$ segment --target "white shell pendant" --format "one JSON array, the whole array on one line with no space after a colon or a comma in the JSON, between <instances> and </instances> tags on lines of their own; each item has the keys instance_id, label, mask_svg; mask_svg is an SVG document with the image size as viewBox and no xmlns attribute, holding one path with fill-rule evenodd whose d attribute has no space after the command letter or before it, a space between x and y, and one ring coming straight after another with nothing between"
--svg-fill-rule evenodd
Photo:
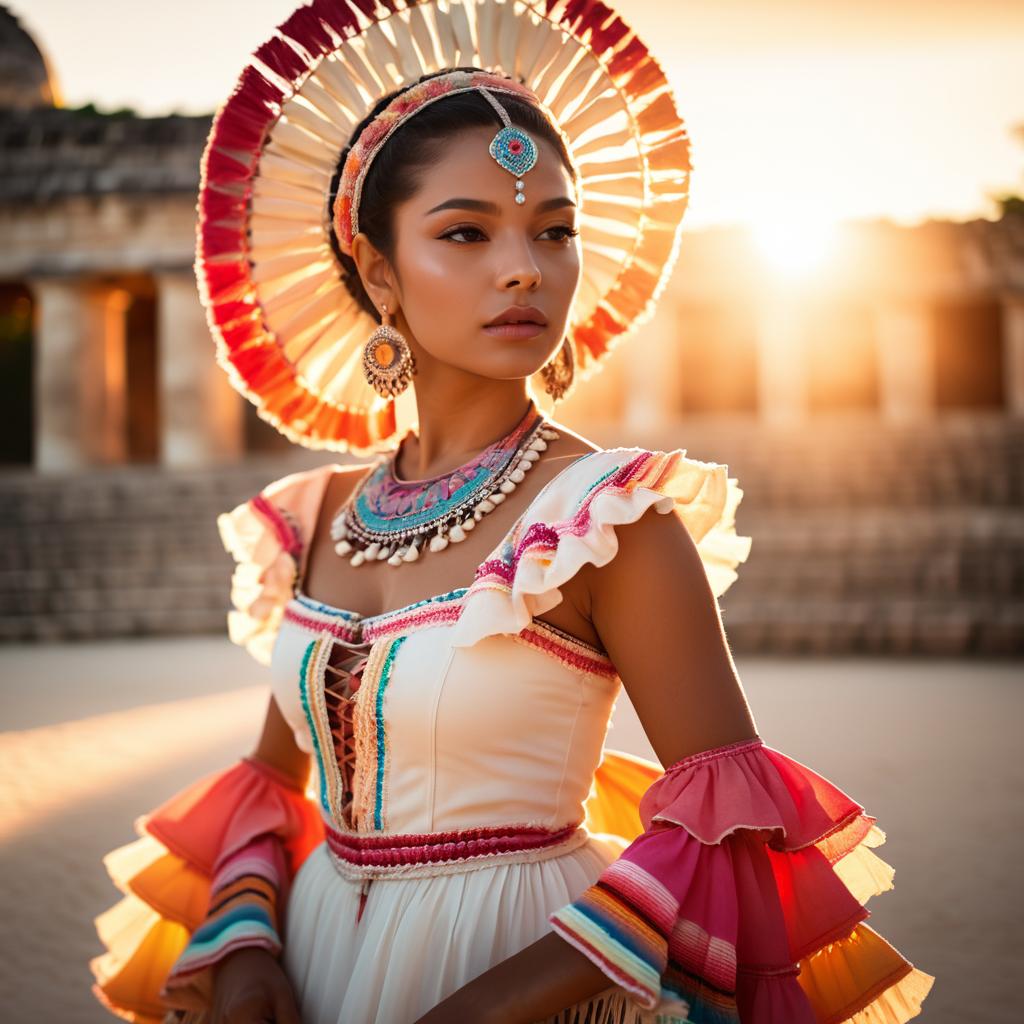
<instances>
[{"instance_id":1,"label":"white shell pendant","mask_svg":"<svg viewBox=\"0 0 1024 1024\"><path fill-rule=\"evenodd\" d=\"M406 532L396 529L388 530L386 536L370 531L359 516L357 500L365 486L382 487L381 474L395 474L386 459L366 477L336 514L331 524L331 536L336 554L348 558L350 566L357 567L367 562L384 562L394 567L417 561L427 551L435 553L462 542L484 516L498 508L525 478L551 442L561 436L541 419L539 423L522 436L517 450L509 452L506 446L500 462L491 462L491 478L487 484L479 486L474 497L457 502L452 500L437 504L437 517L433 523L421 520ZM469 465L487 466L481 453ZM382 498L376 506L371 496L370 507L388 507ZM431 487L437 487L437 478L423 483ZM399 526L402 521L394 516L388 521ZM390 457L392 467L395 457L393 453ZM410 499L417 500L414 492Z\"/></svg>"}]
</instances>

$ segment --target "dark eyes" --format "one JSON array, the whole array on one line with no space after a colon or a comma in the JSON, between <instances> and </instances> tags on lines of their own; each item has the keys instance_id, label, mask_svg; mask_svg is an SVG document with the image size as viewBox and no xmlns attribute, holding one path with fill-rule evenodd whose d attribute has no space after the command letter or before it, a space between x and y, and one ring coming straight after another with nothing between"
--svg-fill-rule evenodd
<instances>
[{"instance_id":1,"label":"dark eyes","mask_svg":"<svg viewBox=\"0 0 1024 1024\"><path fill-rule=\"evenodd\" d=\"M450 240L458 244L468 244L475 241L479 241L485 238L484 233L478 228L467 226L456 227L441 235L440 238ZM560 241L565 241L580 234L578 230L565 226L556 226L546 230L541 237L555 233L556 237L551 240ZM468 238L459 238L455 236L473 236Z\"/></svg>"}]
</instances>

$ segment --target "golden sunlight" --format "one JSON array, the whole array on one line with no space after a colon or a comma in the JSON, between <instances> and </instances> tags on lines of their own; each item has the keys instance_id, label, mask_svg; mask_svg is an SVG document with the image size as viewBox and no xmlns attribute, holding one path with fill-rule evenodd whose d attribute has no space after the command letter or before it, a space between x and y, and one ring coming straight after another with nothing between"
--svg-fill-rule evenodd
<instances>
[{"instance_id":1,"label":"golden sunlight","mask_svg":"<svg viewBox=\"0 0 1024 1024\"><path fill-rule=\"evenodd\" d=\"M763 259L770 268L783 277L797 279L815 276L822 271L836 253L837 223L825 215L817 214L809 216L802 211L798 214L779 216L774 214L769 218L759 218L750 225L752 236Z\"/></svg>"}]
</instances>

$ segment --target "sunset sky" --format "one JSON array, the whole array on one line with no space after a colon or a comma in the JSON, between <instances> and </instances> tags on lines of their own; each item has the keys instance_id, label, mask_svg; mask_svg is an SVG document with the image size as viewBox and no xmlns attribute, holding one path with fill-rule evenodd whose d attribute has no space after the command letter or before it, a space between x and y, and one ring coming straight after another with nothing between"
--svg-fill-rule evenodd
<instances>
[{"instance_id":1,"label":"sunset sky","mask_svg":"<svg viewBox=\"0 0 1024 1024\"><path fill-rule=\"evenodd\" d=\"M622 0L614 6L631 22L665 66L691 133L694 165L688 228L740 222L768 230L777 223L815 225L852 218L884 217L909 225L929 217L965 219L996 216L992 195L1024 190L1024 127L1024 69L1024 4L1018 0L704 0ZM292 0L176 0L172 3L132 0L18 0L8 5L48 54L69 107L93 102L103 110L129 105L142 114L212 113L230 89L249 55L298 4Z\"/></svg>"}]
</instances>

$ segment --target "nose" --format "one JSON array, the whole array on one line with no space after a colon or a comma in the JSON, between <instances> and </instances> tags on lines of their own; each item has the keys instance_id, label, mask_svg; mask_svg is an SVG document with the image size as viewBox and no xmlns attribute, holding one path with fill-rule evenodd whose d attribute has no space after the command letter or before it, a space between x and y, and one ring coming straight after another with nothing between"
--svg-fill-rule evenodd
<instances>
[{"instance_id":1,"label":"nose","mask_svg":"<svg viewBox=\"0 0 1024 1024\"><path fill-rule=\"evenodd\" d=\"M515 247L514 251L507 251L499 277L499 288L503 290L522 289L535 290L541 282L541 272L530 250L529 245L524 244Z\"/></svg>"}]
</instances>

